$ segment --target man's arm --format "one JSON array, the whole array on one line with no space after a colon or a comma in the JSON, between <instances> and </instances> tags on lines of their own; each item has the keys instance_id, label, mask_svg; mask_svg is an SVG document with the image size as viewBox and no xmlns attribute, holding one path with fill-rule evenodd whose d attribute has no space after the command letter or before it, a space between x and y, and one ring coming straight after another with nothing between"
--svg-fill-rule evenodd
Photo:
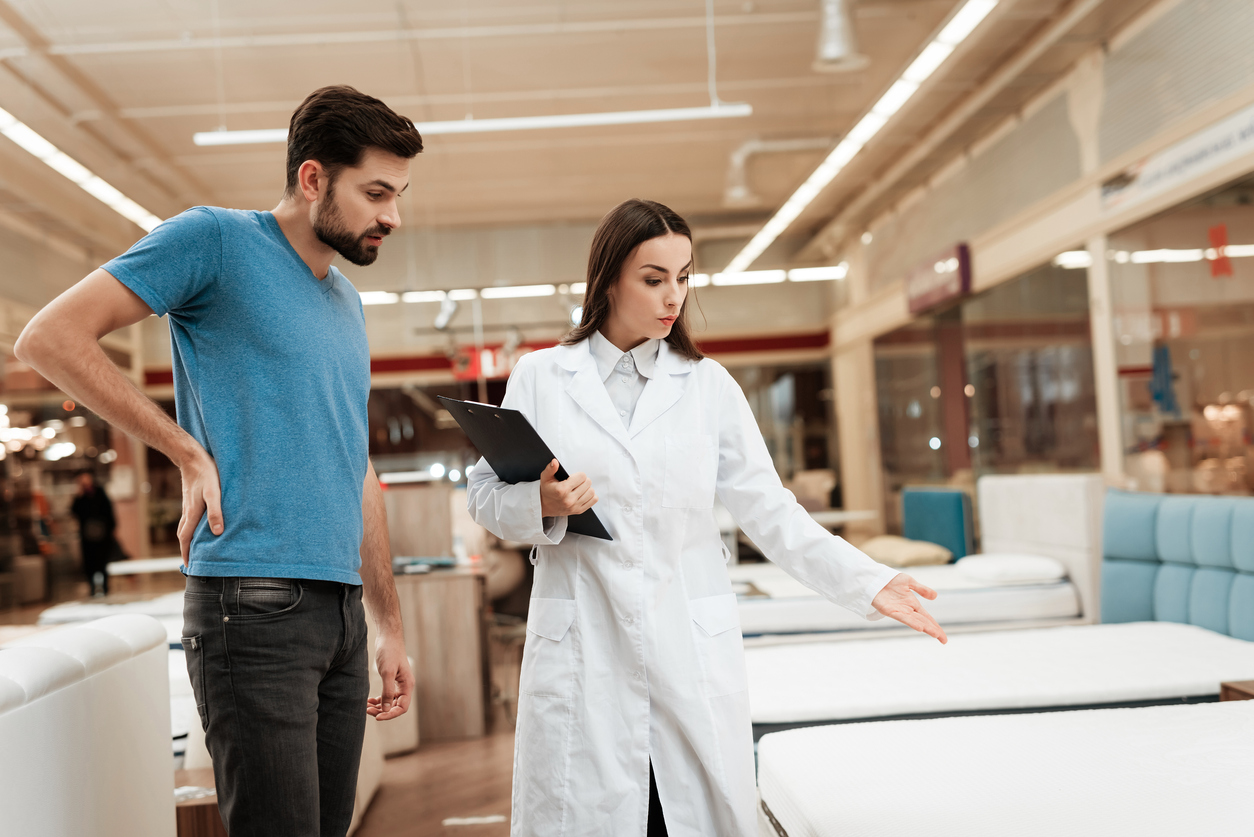
<instances>
[{"instance_id":1,"label":"man's arm","mask_svg":"<svg viewBox=\"0 0 1254 837\"><path fill-rule=\"evenodd\" d=\"M368 464L362 495L363 537L361 549L361 574L364 586L363 596L376 622L378 637L376 647L376 665L383 682L382 696L369 698L367 713L381 721L401 716L409 708L414 682L406 654L398 599L393 576L385 506L381 488L372 464Z\"/></svg>"},{"instance_id":2,"label":"man's arm","mask_svg":"<svg viewBox=\"0 0 1254 837\"><path fill-rule=\"evenodd\" d=\"M183 514L177 531L183 560L186 565L192 536L206 509L213 534L223 532L218 471L212 459L199 444L129 380L107 357L97 341L112 331L137 323L154 313L145 302L105 270L97 269L39 311L18 337L14 354L77 402L82 403L112 425L166 454L181 471L183 487Z\"/></svg>"}]
</instances>

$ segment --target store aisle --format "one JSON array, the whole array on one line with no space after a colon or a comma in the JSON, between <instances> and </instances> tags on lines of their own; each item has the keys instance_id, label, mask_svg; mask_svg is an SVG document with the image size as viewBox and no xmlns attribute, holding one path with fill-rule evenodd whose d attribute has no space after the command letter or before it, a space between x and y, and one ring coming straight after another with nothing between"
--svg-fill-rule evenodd
<instances>
[{"instance_id":1,"label":"store aisle","mask_svg":"<svg viewBox=\"0 0 1254 837\"><path fill-rule=\"evenodd\" d=\"M512 729L483 738L422 745L415 753L387 759L381 786L355 837L395 837L399 835L421 835L433 837L501 837L508 834L512 771L513 733ZM442 825L449 818L478 818L504 816L504 821L484 824Z\"/></svg>"}]
</instances>

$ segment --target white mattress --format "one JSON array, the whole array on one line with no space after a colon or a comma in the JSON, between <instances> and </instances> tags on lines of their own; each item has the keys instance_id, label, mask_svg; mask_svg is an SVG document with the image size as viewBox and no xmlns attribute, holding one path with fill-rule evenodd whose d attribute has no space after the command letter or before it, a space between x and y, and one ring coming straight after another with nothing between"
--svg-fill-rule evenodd
<instances>
[{"instance_id":1,"label":"white mattress","mask_svg":"<svg viewBox=\"0 0 1254 837\"><path fill-rule=\"evenodd\" d=\"M1062 835L1133 835L1155 837L1213 834L1250 834L1254 804L1254 701L1194 705L872 723L803 729L764 736L759 745L759 784L762 800L789 837L858 837L874 835L928 835L932 837L1058 837Z\"/></svg>"},{"instance_id":2,"label":"white mattress","mask_svg":"<svg viewBox=\"0 0 1254 837\"><path fill-rule=\"evenodd\" d=\"M929 637L919 636L745 648L752 717L754 724L826 721L931 713L1120 703L1218 694L1221 681L1254 679L1254 643L1228 637L1199 627L1169 623L1102 624L953 635L945 647Z\"/></svg>"},{"instance_id":3,"label":"white mattress","mask_svg":"<svg viewBox=\"0 0 1254 837\"><path fill-rule=\"evenodd\" d=\"M929 612L944 626L1074 618L1080 616L1080 602L1074 585L1066 580L1031 584L995 585L968 579L953 564L904 568L905 572L939 592L936 600L924 603ZM747 636L880 630L902 627L897 623L886 619L869 621L828 601L807 588L773 563L733 565L729 570L738 598L742 633Z\"/></svg>"},{"instance_id":4,"label":"white mattress","mask_svg":"<svg viewBox=\"0 0 1254 837\"><path fill-rule=\"evenodd\" d=\"M168 641L172 647L181 647L180 643L183 618L183 591L162 595L156 598L130 602L110 603L93 601L69 602L51 607L41 612L38 619L39 625L57 625L79 623L124 613L148 615L158 619L166 629Z\"/></svg>"}]
</instances>

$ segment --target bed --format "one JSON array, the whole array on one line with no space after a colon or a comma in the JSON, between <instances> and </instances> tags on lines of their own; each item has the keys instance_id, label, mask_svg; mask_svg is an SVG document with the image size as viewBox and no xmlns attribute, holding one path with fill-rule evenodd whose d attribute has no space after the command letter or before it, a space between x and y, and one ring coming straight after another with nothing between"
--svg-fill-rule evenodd
<instances>
[{"instance_id":1,"label":"bed","mask_svg":"<svg viewBox=\"0 0 1254 837\"><path fill-rule=\"evenodd\" d=\"M852 837L893 834L926 834L932 837L1054 837L1058 835L1133 834L1143 837L1250 833L1254 791L1254 700L1199 705L859 724L783 732L762 738L759 748L759 824L762 837Z\"/></svg>"},{"instance_id":2,"label":"bed","mask_svg":"<svg viewBox=\"0 0 1254 837\"><path fill-rule=\"evenodd\" d=\"M746 648L746 661L755 738L780 729L868 720L931 717L962 714L999 713L1217 700L1221 681L1254 679L1254 644L1191 625L1153 622L1078 626L954 635L946 647L925 636L862 641Z\"/></svg>"},{"instance_id":3,"label":"bed","mask_svg":"<svg viewBox=\"0 0 1254 837\"><path fill-rule=\"evenodd\" d=\"M1221 681L1254 679L1254 498L1164 496L1110 491L1104 505L1101 612L1105 623L952 635L947 647L921 635L745 648L754 737L795 726L978 713L984 714L1216 700Z\"/></svg>"},{"instance_id":4,"label":"bed","mask_svg":"<svg viewBox=\"0 0 1254 837\"><path fill-rule=\"evenodd\" d=\"M1097 580L1101 562L1100 527L1103 490L1101 478L1094 474L1067 475L985 476L978 483L982 553L1041 555L1058 561L1066 570L1066 579L1016 584L978 582L964 576L957 565L907 567L902 569L942 594L928 609L947 630L957 631L1072 624L1097 621ZM733 565L729 570L738 599L742 632L749 646L909 633L909 629L889 620L868 621L827 601L791 578L773 563Z\"/></svg>"}]
</instances>

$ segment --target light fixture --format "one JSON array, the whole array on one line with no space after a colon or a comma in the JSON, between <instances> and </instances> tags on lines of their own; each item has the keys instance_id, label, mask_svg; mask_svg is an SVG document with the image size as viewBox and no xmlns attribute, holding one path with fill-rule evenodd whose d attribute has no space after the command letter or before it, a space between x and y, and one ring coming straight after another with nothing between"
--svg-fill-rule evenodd
<instances>
[{"instance_id":1,"label":"light fixture","mask_svg":"<svg viewBox=\"0 0 1254 837\"><path fill-rule=\"evenodd\" d=\"M583 308L581 305L576 305L571 307L569 314L570 322L572 326L579 326L582 320Z\"/></svg>"},{"instance_id":2,"label":"light fixture","mask_svg":"<svg viewBox=\"0 0 1254 837\"><path fill-rule=\"evenodd\" d=\"M795 268L788 271L788 280L794 282L803 282L833 280L840 280L846 278L849 266L847 262L843 262L837 265L824 267L800 268Z\"/></svg>"},{"instance_id":3,"label":"light fixture","mask_svg":"<svg viewBox=\"0 0 1254 837\"><path fill-rule=\"evenodd\" d=\"M1076 251L1067 251L1060 254L1054 258L1053 263L1056 266L1065 269L1079 269L1091 267L1092 263L1092 258L1090 253L1086 250L1078 250Z\"/></svg>"},{"instance_id":4,"label":"light fixture","mask_svg":"<svg viewBox=\"0 0 1254 837\"><path fill-rule=\"evenodd\" d=\"M429 467L428 472L432 478L438 479L444 476L445 472L445 467L442 463L436 462Z\"/></svg>"},{"instance_id":5,"label":"light fixture","mask_svg":"<svg viewBox=\"0 0 1254 837\"><path fill-rule=\"evenodd\" d=\"M443 331L449 324L452 318L458 310L458 302L450 295L440 302L440 309L433 323L434 327L439 331Z\"/></svg>"},{"instance_id":6,"label":"light fixture","mask_svg":"<svg viewBox=\"0 0 1254 837\"><path fill-rule=\"evenodd\" d=\"M785 281L788 272L781 270L764 270L758 271L726 272L714 274L711 281L716 286L746 285L761 284L771 284Z\"/></svg>"},{"instance_id":7,"label":"light fixture","mask_svg":"<svg viewBox=\"0 0 1254 837\"><path fill-rule=\"evenodd\" d=\"M939 33L839 143L807 179L728 264L727 272L743 272L777 239L862 148L913 95L927 78L940 67L954 50L997 5L998 0L967 0ZM867 232L863 237L863 244L870 241Z\"/></svg>"},{"instance_id":8,"label":"light fixture","mask_svg":"<svg viewBox=\"0 0 1254 837\"><path fill-rule=\"evenodd\" d=\"M746 103L718 103L701 107L661 109L482 119L470 119L414 123L416 129L424 136L473 133L622 125L746 117L753 114L752 106ZM234 130L221 130L193 133L193 142L198 146L281 143L287 140L287 129Z\"/></svg>"},{"instance_id":9,"label":"light fixture","mask_svg":"<svg viewBox=\"0 0 1254 837\"><path fill-rule=\"evenodd\" d=\"M569 285L570 294L581 295L586 292L586 282L576 282Z\"/></svg>"},{"instance_id":10,"label":"light fixture","mask_svg":"<svg viewBox=\"0 0 1254 837\"><path fill-rule=\"evenodd\" d=\"M938 450L941 446L941 442L940 438L934 436L929 439L929 447L933 450Z\"/></svg>"},{"instance_id":11,"label":"light fixture","mask_svg":"<svg viewBox=\"0 0 1254 837\"><path fill-rule=\"evenodd\" d=\"M704 287L710 285L710 276L707 274L693 274L689 276L688 283L689 287Z\"/></svg>"},{"instance_id":12,"label":"light fixture","mask_svg":"<svg viewBox=\"0 0 1254 837\"><path fill-rule=\"evenodd\" d=\"M539 285L524 285L489 287L479 289L480 296L485 299L499 299L547 296L556 294L556 287L551 284L541 284Z\"/></svg>"},{"instance_id":13,"label":"light fixture","mask_svg":"<svg viewBox=\"0 0 1254 837\"><path fill-rule=\"evenodd\" d=\"M454 301L466 301L478 298L478 292L473 289L454 289L447 292L447 298Z\"/></svg>"},{"instance_id":14,"label":"light fixture","mask_svg":"<svg viewBox=\"0 0 1254 837\"><path fill-rule=\"evenodd\" d=\"M399 484L431 481L433 478L429 471L397 471L395 472L385 472L378 475L379 481L384 484Z\"/></svg>"},{"instance_id":15,"label":"light fixture","mask_svg":"<svg viewBox=\"0 0 1254 837\"><path fill-rule=\"evenodd\" d=\"M454 483L459 482L462 476L460 471L456 469L453 469L448 472L448 478Z\"/></svg>"},{"instance_id":16,"label":"light fixture","mask_svg":"<svg viewBox=\"0 0 1254 837\"><path fill-rule=\"evenodd\" d=\"M0 109L0 133L121 215L149 233L163 220L144 208L59 149L24 123L5 110Z\"/></svg>"},{"instance_id":17,"label":"light fixture","mask_svg":"<svg viewBox=\"0 0 1254 837\"><path fill-rule=\"evenodd\" d=\"M364 291L359 293L360 298L363 306L370 305L395 304L400 300L400 296L396 293L384 291Z\"/></svg>"},{"instance_id":18,"label":"light fixture","mask_svg":"<svg viewBox=\"0 0 1254 837\"><path fill-rule=\"evenodd\" d=\"M1131 253L1131 262L1136 264L1197 262L1204 258L1204 251L1200 249L1158 249L1156 250L1135 251Z\"/></svg>"},{"instance_id":19,"label":"light fixture","mask_svg":"<svg viewBox=\"0 0 1254 837\"><path fill-rule=\"evenodd\" d=\"M412 291L401 293L401 301L407 303L440 302L446 298L446 292L439 290L435 291Z\"/></svg>"}]
</instances>

